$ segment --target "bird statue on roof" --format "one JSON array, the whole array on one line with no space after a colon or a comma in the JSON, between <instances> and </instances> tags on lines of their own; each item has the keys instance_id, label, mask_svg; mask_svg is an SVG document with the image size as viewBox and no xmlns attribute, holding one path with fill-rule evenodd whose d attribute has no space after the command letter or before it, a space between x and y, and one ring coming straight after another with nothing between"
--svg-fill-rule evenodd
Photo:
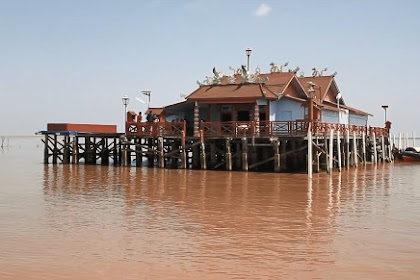
<instances>
[{"instance_id":1,"label":"bird statue on roof","mask_svg":"<svg viewBox=\"0 0 420 280\"><path fill-rule=\"evenodd\" d=\"M221 72L217 71L215 67L213 69L214 78L213 76L213 84L220 84L221 82L221 78L222 80L223 74Z\"/></svg>"},{"instance_id":2,"label":"bird statue on roof","mask_svg":"<svg viewBox=\"0 0 420 280\"><path fill-rule=\"evenodd\" d=\"M323 76L323 73L329 69L327 68L325 68L321 70L317 70L314 66L314 68L312 68L312 77L319 77Z\"/></svg>"},{"instance_id":3,"label":"bird statue on roof","mask_svg":"<svg viewBox=\"0 0 420 280\"><path fill-rule=\"evenodd\" d=\"M242 75L243 70L241 69L243 68L235 68L231 66L229 66L229 69L233 71L233 75Z\"/></svg>"},{"instance_id":4,"label":"bird statue on roof","mask_svg":"<svg viewBox=\"0 0 420 280\"><path fill-rule=\"evenodd\" d=\"M289 62L287 62L282 65L278 65L273 62L271 64L270 62L271 69L270 67L270 72L272 73L276 73L283 72L283 68L287 66L288 66Z\"/></svg>"},{"instance_id":5,"label":"bird statue on roof","mask_svg":"<svg viewBox=\"0 0 420 280\"><path fill-rule=\"evenodd\" d=\"M245 72L246 74L247 70L245 65L241 65L241 67L244 74Z\"/></svg>"},{"instance_id":6,"label":"bird statue on roof","mask_svg":"<svg viewBox=\"0 0 420 280\"><path fill-rule=\"evenodd\" d=\"M297 73L300 69L300 67L298 66L294 69L289 69L288 72L290 72Z\"/></svg>"}]
</instances>

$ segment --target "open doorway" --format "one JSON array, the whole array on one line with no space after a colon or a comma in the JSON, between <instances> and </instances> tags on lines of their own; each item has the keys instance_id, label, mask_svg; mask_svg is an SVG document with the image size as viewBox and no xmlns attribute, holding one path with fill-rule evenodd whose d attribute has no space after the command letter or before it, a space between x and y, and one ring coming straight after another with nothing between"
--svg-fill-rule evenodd
<instances>
[{"instance_id":1,"label":"open doorway","mask_svg":"<svg viewBox=\"0 0 420 280\"><path fill-rule=\"evenodd\" d=\"M232 121L232 117L231 113L221 113L221 122L227 122Z\"/></svg>"},{"instance_id":2,"label":"open doorway","mask_svg":"<svg viewBox=\"0 0 420 280\"><path fill-rule=\"evenodd\" d=\"M249 111L238 111L237 114L237 120L240 121L248 121L250 120L249 116L250 118L249 114L250 115Z\"/></svg>"}]
</instances>

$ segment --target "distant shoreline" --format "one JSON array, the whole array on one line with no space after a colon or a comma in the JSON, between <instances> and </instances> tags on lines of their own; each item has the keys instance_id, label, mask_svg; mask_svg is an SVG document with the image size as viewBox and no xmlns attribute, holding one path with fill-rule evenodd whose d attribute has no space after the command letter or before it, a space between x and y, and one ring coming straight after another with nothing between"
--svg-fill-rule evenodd
<instances>
[{"instance_id":1,"label":"distant shoreline","mask_svg":"<svg viewBox=\"0 0 420 280\"><path fill-rule=\"evenodd\" d=\"M42 135L0 135L0 138L38 138L42 137Z\"/></svg>"}]
</instances>

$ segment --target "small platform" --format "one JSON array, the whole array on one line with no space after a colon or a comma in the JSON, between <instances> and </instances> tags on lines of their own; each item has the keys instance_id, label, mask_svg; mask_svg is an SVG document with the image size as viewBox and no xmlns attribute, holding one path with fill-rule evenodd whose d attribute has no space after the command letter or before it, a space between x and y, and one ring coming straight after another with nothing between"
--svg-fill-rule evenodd
<instances>
[{"instance_id":1,"label":"small platform","mask_svg":"<svg viewBox=\"0 0 420 280\"><path fill-rule=\"evenodd\" d=\"M71 134L78 132L76 133L94 133L113 134L117 133L117 125L101 124L88 124L68 123L48 123L47 126L47 131L50 132L59 132L65 134L62 132L68 132Z\"/></svg>"}]
</instances>

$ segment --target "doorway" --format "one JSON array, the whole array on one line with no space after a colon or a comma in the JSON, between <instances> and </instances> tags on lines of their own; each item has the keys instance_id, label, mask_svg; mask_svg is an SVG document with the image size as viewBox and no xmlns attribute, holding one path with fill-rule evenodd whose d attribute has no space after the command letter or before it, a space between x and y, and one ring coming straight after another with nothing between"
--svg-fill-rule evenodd
<instances>
[{"instance_id":1,"label":"doorway","mask_svg":"<svg viewBox=\"0 0 420 280\"><path fill-rule=\"evenodd\" d=\"M238 111L237 114L237 120L240 121L248 121L250 120L249 111Z\"/></svg>"},{"instance_id":2,"label":"doorway","mask_svg":"<svg viewBox=\"0 0 420 280\"><path fill-rule=\"evenodd\" d=\"M232 120L232 118L231 113L221 113L221 122L228 122Z\"/></svg>"}]
</instances>

